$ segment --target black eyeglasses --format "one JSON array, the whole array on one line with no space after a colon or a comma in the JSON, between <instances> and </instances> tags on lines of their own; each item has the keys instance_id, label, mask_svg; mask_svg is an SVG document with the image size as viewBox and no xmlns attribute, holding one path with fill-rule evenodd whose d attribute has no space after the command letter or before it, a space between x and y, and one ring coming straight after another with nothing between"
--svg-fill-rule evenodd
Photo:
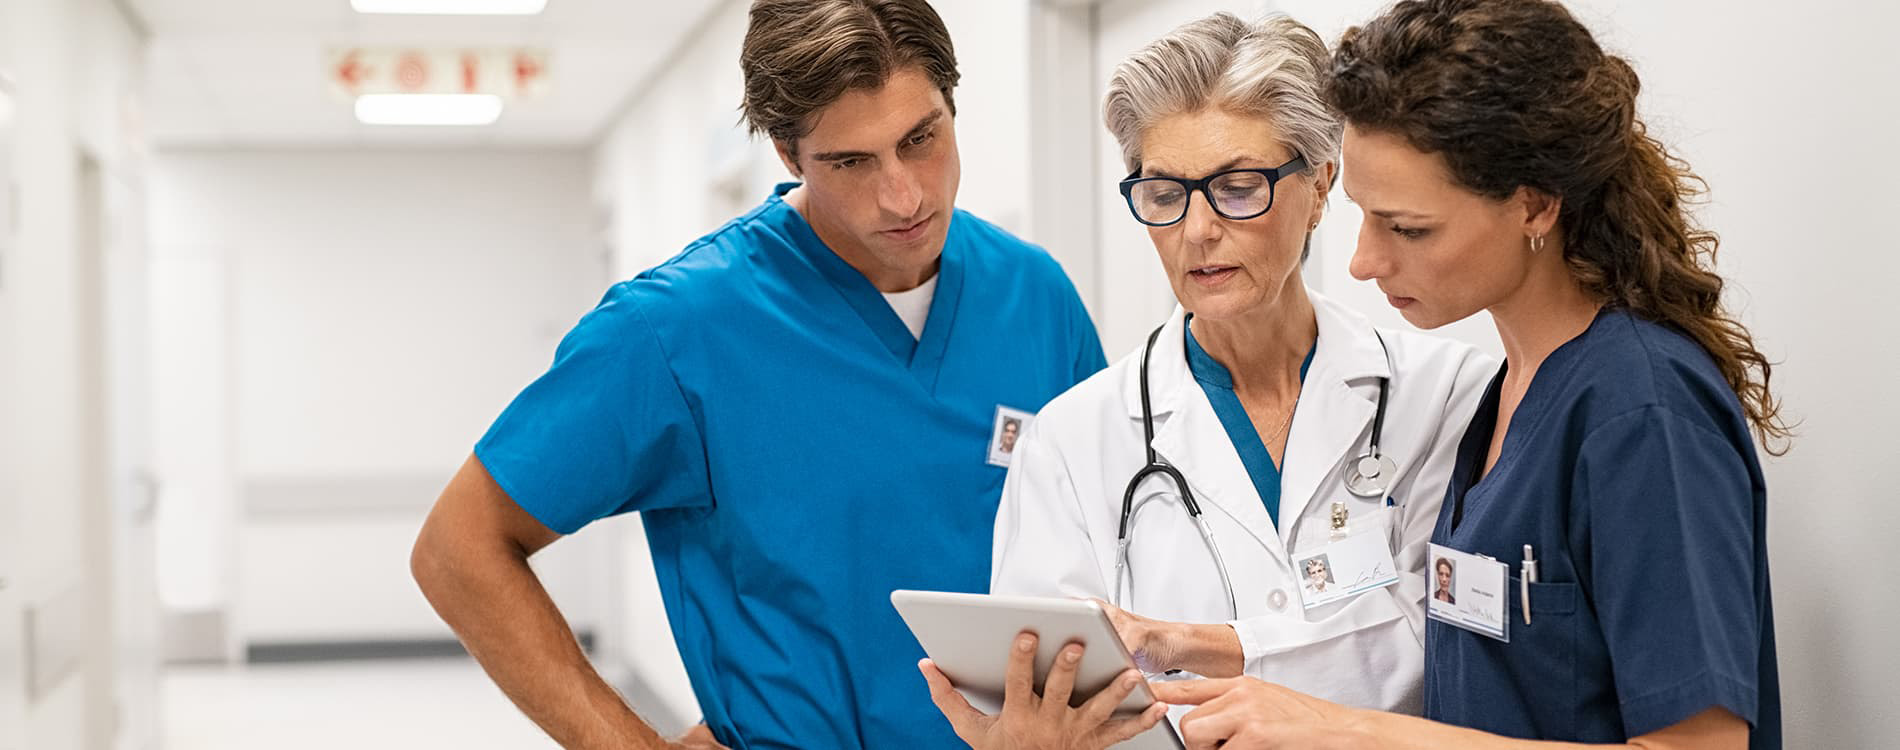
<instances>
[{"instance_id":1,"label":"black eyeglasses","mask_svg":"<svg viewBox=\"0 0 1900 750\"><path fill-rule=\"evenodd\" d=\"M1295 155L1291 160L1273 169L1232 169L1197 179L1162 177L1141 178L1139 167L1118 185L1136 220L1150 226L1169 226L1185 218L1192 193L1201 192L1218 215L1231 220L1251 219L1267 213L1273 205L1275 184L1285 176L1306 170L1307 164L1302 156Z\"/></svg>"}]
</instances>

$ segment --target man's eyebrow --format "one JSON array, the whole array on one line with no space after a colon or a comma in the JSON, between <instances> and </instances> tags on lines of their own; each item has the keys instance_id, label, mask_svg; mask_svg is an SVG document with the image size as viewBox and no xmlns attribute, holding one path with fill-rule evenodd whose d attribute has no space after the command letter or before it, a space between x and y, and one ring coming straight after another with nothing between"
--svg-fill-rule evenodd
<instances>
[{"instance_id":1,"label":"man's eyebrow","mask_svg":"<svg viewBox=\"0 0 1900 750\"><path fill-rule=\"evenodd\" d=\"M837 161L854 158L870 158L874 154L864 151L833 151L814 154L812 158L818 161Z\"/></svg>"},{"instance_id":2,"label":"man's eyebrow","mask_svg":"<svg viewBox=\"0 0 1900 750\"><path fill-rule=\"evenodd\" d=\"M852 151L847 150L815 153L812 158L818 161L836 161L854 158L870 158L876 156L872 152L864 151ZM943 117L944 111L939 108L920 119L900 140L907 140L925 131Z\"/></svg>"},{"instance_id":3,"label":"man's eyebrow","mask_svg":"<svg viewBox=\"0 0 1900 750\"><path fill-rule=\"evenodd\" d=\"M934 110L922 118L908 131L904 137L905 140L916 136L927 130L943 117L944 113L940 108Z\"/></svg>"}]
</instances>

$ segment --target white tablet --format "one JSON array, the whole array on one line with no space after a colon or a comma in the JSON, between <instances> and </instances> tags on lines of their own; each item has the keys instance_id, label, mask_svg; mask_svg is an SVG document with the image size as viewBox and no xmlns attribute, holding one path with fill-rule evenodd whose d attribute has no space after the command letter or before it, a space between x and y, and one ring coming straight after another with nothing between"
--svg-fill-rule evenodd
<instances>
[{"instance_id":1,"label":"white tablet","mask_svg":"<svg viewBox=\"0 0 1900 750\"><path fill-rule=\"evenodd\" d=\"M1001 710L1010 649L1016 636L1025 630L1037 633L1039 645L1035 660L1034 683L1039 691L1060 649L1071 642L1085 646L1071 701L1077 707L1105 687L1126 670L1136 668L1107 615L1095 602L1086 600L898 590L892 593L891 601L930 658L975 708L993 715ZM1132 750L1179 750L1183 745L1165 719L1153 729L1117 747ZM1117 716L1135 716L1155 701L1145 681L1118 706Z\"/></svg>"}]
</instances>

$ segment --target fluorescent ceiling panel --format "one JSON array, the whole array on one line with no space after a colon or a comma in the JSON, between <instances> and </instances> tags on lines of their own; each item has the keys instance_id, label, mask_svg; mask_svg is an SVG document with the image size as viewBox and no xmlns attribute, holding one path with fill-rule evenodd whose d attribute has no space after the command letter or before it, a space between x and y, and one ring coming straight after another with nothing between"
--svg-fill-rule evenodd
<instances>
[{"instance_id":1,"label":"fluorescent ceiling panel","mask_svg":"<svg viewBox=\"0 0 1900 750\"><path fill-rule=\"evenodd\" d=\"M360 122L373 125L414 125L475 126L492 124L497 120L503 108L501 97L490 95L436 95L388 94L359 96L355 101L355 115Z\"/></svg>"},{"instance_id":2,"label":"fluorescent ceiling panel","mask_svg":"<svg viewBox=\"0 0 1900 750\"><path fill-rule=\"evenodd\" d=\"M371 14L481 15L532 15L541 13L545 8L547 0L351 0L352 8L360 13Z\"/></svg>"}]
</instances>

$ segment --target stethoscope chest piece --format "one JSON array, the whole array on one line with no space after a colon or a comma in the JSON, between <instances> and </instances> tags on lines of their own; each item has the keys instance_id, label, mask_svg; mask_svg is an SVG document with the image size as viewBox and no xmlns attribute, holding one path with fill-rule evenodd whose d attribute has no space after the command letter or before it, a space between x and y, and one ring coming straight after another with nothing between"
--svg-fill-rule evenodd
<instances>
[{"instance_id":1,"label":"stethoscope chest piece","mask_svg":"<svg viewBox=\"0 0 1900 750\"><path fill-rule=\"evenodd\" d=\"M1149 362L1165 326L1155 328L1147 339L1140 362L1139 391L1146 462L1131 478L1124 491L1118 528L1114 587L1111 591L1110 602L1125 607L1123 596L1132 599L1134 583L1128 556L1137 495L1144 481L1152 477L1162 477L1174 485L1181 506L1192 520L1208 551L1220 578L1227 601L1230 618L1238 619L1237 597L1220 550L1185 477L1174 467L1161 459L1154 447L1154 421L1149 384ZM1397 478L1397 465L1380 450L1380 440L1386 413L1390 377L1381 377L1367 452L1345 463L1342 472L1346 486L1353 495L1369 498L1385 498ZM1269 595L1268 604L1276 612L1286 605L1286 593L1276 590ZM1346 522L1344 503L1339 503L1334 530L1343 532ZM1378 336L1381 347L1385 351L1384 337ZM1390 366L1390 352L1386 349L1385 355Z\"/></svg>"},{"instance_id":2,"label":"stethoscope chest piece","mask_svg":"<svg viewBox=\"0 0 1900 750\"><path fill-rule=\"evenodd\" d=\"M1378 498L1388 493L1397 474L1396 464L1388 457L1378 453L1366 453L1348 462L1343 473L1346 486L1351 493L1357 496L1371 498Z\"/></svg>"}]
</instances>

